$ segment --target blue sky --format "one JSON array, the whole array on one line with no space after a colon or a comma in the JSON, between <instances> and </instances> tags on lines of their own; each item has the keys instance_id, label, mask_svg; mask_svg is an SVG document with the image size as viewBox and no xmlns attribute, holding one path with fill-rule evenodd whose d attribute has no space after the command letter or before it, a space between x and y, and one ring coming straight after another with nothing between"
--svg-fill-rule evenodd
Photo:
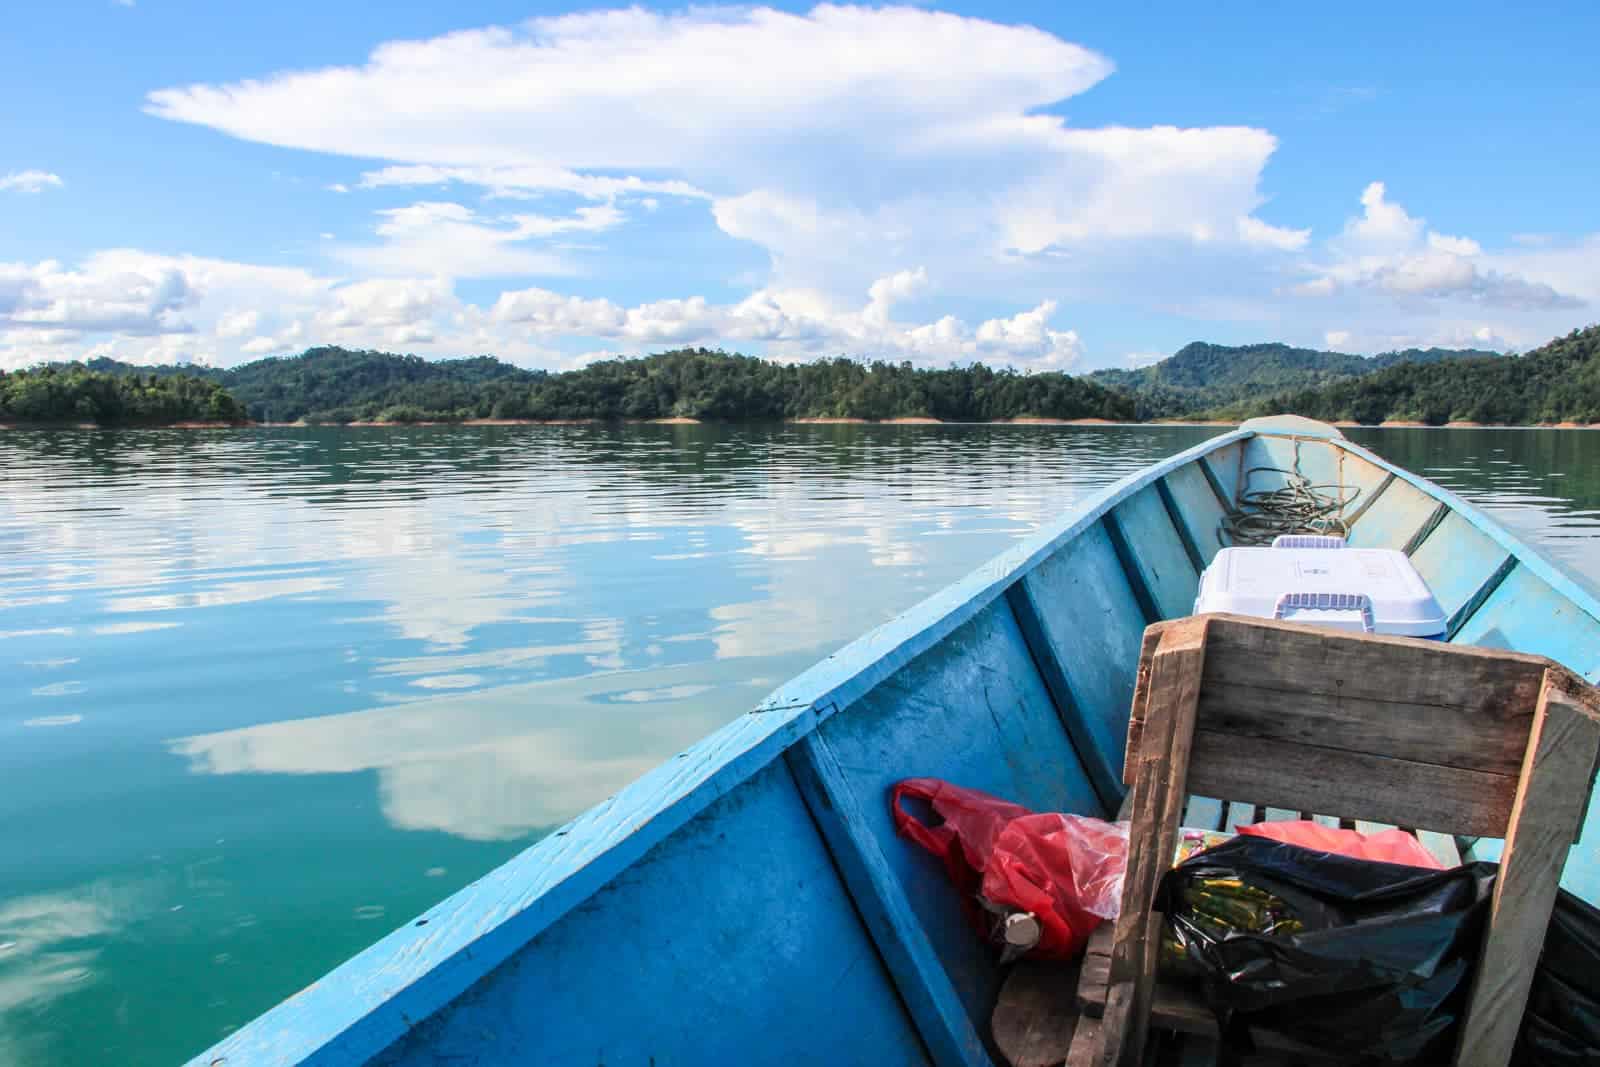
<instances>
[{"instance_id":1,"label":"blue sky","mask_svg":"<svg viewBox=\"0 0 1600 1067\"><path fill-rule=\"evenodd\" d=\"M103 2L16 5L0 50L0 367L104 353L143 363L195 359L224 365L328 342L448 356L488 351L527 365L570 366L596 356L702 343L792 359L835 354L1077 370L1149 361L1195 339L1234 343L1273 340L1368 353L1415 343L1525 348L1600 317L1600 151L1587 124L1600 110L1600 6L1310 5L1267 13L1255 5L965 5L905 7L624 8L503 4Z\"/></svg>"}]
</instances>

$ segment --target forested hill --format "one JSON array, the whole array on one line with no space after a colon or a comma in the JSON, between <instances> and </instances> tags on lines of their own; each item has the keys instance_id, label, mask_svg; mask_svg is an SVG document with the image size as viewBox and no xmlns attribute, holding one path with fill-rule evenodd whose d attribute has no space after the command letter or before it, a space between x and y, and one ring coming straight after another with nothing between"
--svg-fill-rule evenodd
<instances>
[{"instance_id":1,"label":"forested hill","mask_svg":"<svg viewBox=\"0 0 1600 1067\"><path fill-rule=\"evenodd\" d=\"M1292 390L1219 408L1209 414L1235 419L1280 412L1290 412L1326 421L1351 420L1366 424L1388 421L1415 421L1437 426L1454 421L1515 425L1550 423L1600 423L1600 326L1589 326L1521 355L1432 362L1407 362L1317 388Z\"/></svg>"},{"instance_id":2,"label":"forested hill","mask_svg":"<svg viewBox=\"0 0 1600 1067\"><path fill-rule=\"evenodd\" d=\"M301 356L267 358L227 369L188 366L140 367L105 359L90 360L89 370L118 374L195 374L224 386L256 421L295 421L311 415L325 416L325 422L369 418L388 408L417 408L433 413L464 411L475 413L486 399L490 408L503 394L526 389L546 376L544 371L528 371L486 356L433 361L418 357L326 346L309 349Z\"/></svg>"},{"instance_id":3,"label":"forested hill","mask_svg":"<svg viewBox=\"0 0 1600 1067\"><path fill-rule=\"evenodd\" d=\"M1193 342L1157 364L1134 370L1111 369L1092 372L1089 379L1134 395L1141 418L1173 417L1191 414L1286 391L1312 388L1362 376L1400 364L1430 364L1455 359L1492 357L1498 353L1480 350L1405 349L1371 357L1294 347L1279 343L1232 346Z\"/></svg>"},{"instance_id":4,"label":"forested hill","mask_svg":"<svg viewBox=\"0 0 1600 1067\"><path fill-rule=\"evenodd\" d=\"M184 422L238 423L246 420L245 408L219 383L188 373L118 373L91 370L80 364L42 367L0 374L0 423L16 422L33 424L90 423L106 426L158 426Z\"/></svg>"},{"instance_id":5,"label":"forested hill","mask_svg":"<svg viewBox=\"0 0 1600 1067\"><path fill-rule=\"evenodd\" d=\"M458 420L474 418L537 419L645 419L677 417L730 421L817 417L873 418L928 417L949 421L985 421L1019 417L1132 419L1133 403L1124 395L1079 377L1058 373L1026 374L977 365L939 370L913 368L910 364L836 359L794 365L704 349L678 350L641 358L604 360L570 372L527 371L488 357L441 361L332 347L311 349L302 356L262 360L230 369L159 368L157 374L198 373L230 390L255 420L320 422ZM146 374L152 369L96 360L91 370Z\"/></svg>"}]
</instances>

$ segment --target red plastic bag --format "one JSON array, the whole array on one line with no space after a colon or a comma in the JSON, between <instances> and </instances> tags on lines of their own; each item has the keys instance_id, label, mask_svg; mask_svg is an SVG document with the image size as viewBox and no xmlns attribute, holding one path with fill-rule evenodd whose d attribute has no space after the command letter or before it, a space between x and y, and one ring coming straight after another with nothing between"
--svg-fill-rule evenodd
<instances>
[{"instance_id":1,"label":"red plastic bag","mask_svg":"<svg viewBox=\"0 0 1600 1067\"><path fill-rule=\"evenodd\" d=\"M1239 833L1267 838L1319 851L1339 854L1353 858L1439 870L1444 867L1414 836L1398 829L1390 829L1371 834L1364 834L1354 830L1329 827L1308 820L1293 820L1261 823L1239 826Z\"/></svg>"},{"instance_id":2,"label":"red plastic bag","mask_svg":"<svg viewBox=\"0 0 1600 1067\"><path fill-rule=\"evenodd\" d=\"M1103 918L1114 917L1119 907L1127 852L1127 826L1074 815L1038 814L992 796L935 779L920 778L901 781L892 790L891 808L897 832L941 858L973 925L988 937L995 913L1029 912L1041 925L1039 941L1027 954L1039 958L1075 958L1089 935ZM941 823L930 827L905 810L901 801L905 796L927 800Z\"/></svg>"}]
</instances>

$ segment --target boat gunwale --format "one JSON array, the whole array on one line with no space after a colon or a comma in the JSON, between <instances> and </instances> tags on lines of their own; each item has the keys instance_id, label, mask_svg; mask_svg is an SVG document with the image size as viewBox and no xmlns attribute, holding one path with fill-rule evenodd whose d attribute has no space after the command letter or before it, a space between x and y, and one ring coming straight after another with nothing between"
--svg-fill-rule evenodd
<instances>
[{"instance_id":1,"label":"boat gunwale","mask_svg":"<svg viewBox=\"0 0 1600 1067\"><path fill-rule=\"evenodd\" d=\"M995 602L1012 586L1130 497L1189 463L1257 436L1298 437L1336 446L1396 476L1457 512L1578 608L1600 621L1600 601L1503 527L1452 492L1383 459L1339 434L1311 434L1261 423L1216 435L1100 489L1058 519L789 680L747 712L702 739L395 930L190 1060L189 1067L221 1067L232 1062L363 1065L483 978L718 799L739 787L807 735ZM1583 673L1594 681L1600 667Z\"/></svg>"}]
</instances>

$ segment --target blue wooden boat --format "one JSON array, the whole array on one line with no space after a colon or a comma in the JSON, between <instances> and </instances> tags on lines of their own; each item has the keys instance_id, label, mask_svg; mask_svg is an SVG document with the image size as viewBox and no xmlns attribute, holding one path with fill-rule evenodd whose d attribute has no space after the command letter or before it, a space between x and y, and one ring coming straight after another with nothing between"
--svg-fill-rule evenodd
<instances>
[{"instance_id":1,"label":"blue wooden boat","mask_svg":"<svg viewBox=\"0 0 1600 1067\"><path fill-rule=\"evenodd\" d=\"M935 859L895 837L886 800L891 784L907 776L936 776L1041 809L1107 815L1119 807L1125 726L1144 626L1191 612L1200 572L1219 548L1218 526L1248 477L1255 489L1284 469L1351 490L1343 515L1353 545L1404 548L1449 615L1448 640L1547 655L1592 681L1600 679L1600 602L1469 504L1306 419L1258 419L1115 484L1057 523L790 681L756 707L196 1057L193 1065L593 1064L992 1064L985 1036L1000 974L989 949L972 935ZM1568 860L1563 884L1589 901L1600 901L1600 804ZM1495 842L1477 841L1469 854L1492 859Z\"/></svg>"}]
</instances>

